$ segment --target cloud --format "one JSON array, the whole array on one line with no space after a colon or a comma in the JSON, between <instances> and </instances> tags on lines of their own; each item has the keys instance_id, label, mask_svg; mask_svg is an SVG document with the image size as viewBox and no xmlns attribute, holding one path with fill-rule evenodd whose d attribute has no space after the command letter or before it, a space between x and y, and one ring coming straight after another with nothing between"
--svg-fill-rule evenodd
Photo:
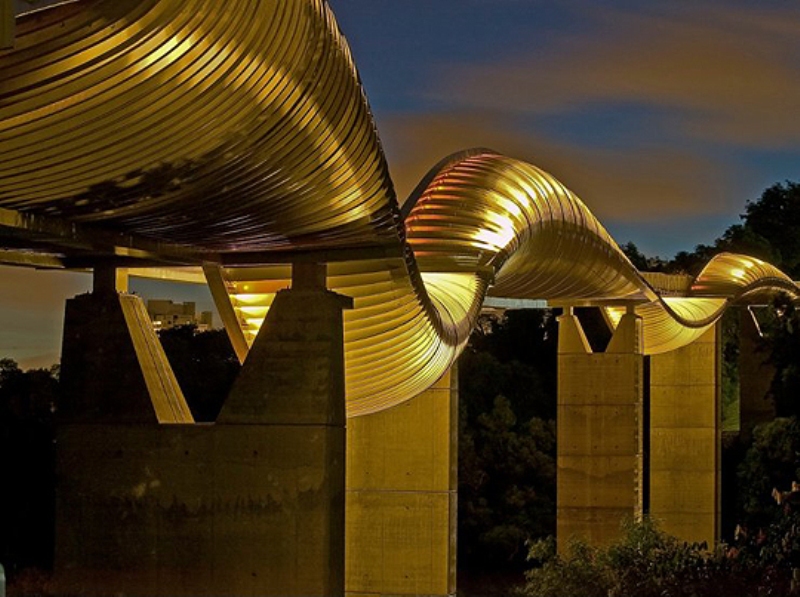
<instances>
[{"instance_id":1,"label":"cloud","mask_svg":"<svg viewBox=\"0 0 800 597\"><path fill-rule=\"evenodd\" d=\"M0 357L12 357L25 368L46 366L59 361L65 303L66 299L89 290L91 286L91 276L84 274L57 272L46 272L20 268L0 267L0 304L2 308L0 315Z\"/></svg>"},{"instance_id":2,"label":"cloud","mask_svg":"<svg viewBox=\"0 0 800 597\"><path fill-rule=\"evenodd\" d=\"M742 208L733 200L740 200L736 192L736 177L725 171L724 166L710 158L681 148L632 146L628 149L594 147L555 140L541 134L520 132L512 120L499 117L494 112L459 112L385 115L380 121L381 135L400 200L404 200L426 172L445 156L465 148L483 146L529 162L553 174L582 199L599 218L631 222L725 214Z\"/></svg>"},{"instance_id":3,"label":"cloud","mask_svg":"<svg viewBox=\"0 0 800 597\"><path fill-rule=\"evenodd\" d=\"M652 134L671 135L678 133L692 139L752 147L772 148L800 145L800 9L791 4L740 7L710 3L643 3L644 8L628 9L593 8L585 2L574 4L586 26L580 34L557 37L539 53L509 57L503 62L451 65L436 73L440 83L425 93L466 110L488 110L527 115L565 114L601 105L644 106L659 112Z\"/></svg>"},{"instance_id":4,"label":"cloud","mask_svg":"<svg viewBox=\"0 0 800 597\"><path fill-rule=\"evenodd\" d=\"M92 279L90 274L70 272L44 271L31 269L0 266L0 303L7 309L18 309L41 311L64 310L64 301L77 294L88 291L91 287Z\"/></svg>"},{"instance_id":5,"label":"cloud","mask_svg":"<svg viewBox=\"0 0 800 597\"><path fill-rule=\"evenodd\" d=\"M625 223L670 227L679 238L690 219L735 222L744 205L774 174L761 149L793 156L800 151L800 10L787 2L738 5L734 2L654 3L616 2L599 5L583 0L567 2L574 19L565 28L533 29L530 49L500 57L493 51L491 61L436 63L418 94L426 107L421 113L379 113L378 124L399 194L403 199L430 167L445 155L467 147L486 146L530 162L550 172L580 196L606 225ZM697 237L692 243L713 241Z\"/></svg>"}]
</instances>

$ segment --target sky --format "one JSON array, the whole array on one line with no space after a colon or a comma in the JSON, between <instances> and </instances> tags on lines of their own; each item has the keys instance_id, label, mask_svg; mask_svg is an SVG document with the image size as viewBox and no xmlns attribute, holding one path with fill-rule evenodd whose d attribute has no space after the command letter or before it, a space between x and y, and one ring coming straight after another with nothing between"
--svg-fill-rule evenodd
<instances>
[{"instance_id":1,"label":"sky","mask_svg":"<svg viewBox=\"0 0 800 597\"><path fill-rule=\"evenodd\" d=\"M470 147L486 147L529 162L552 173L585 202L620 244L632 241L646 254L666 257L717 238L767 186L786 180L800 180L800 4L788 1L622 0L329 0L354 54L401 202L434 164L450 153ZM89 289L91 281L87 274L48 273L0 267L0 356L11 356L27 366L44 366L58 360L64 299ZM207 292L182 286L135 282L133 288L146 297L197 300L200 311L211 304Z\"/></svg>"},{"instance_id":2,"label":"sky","mask_svg":"<svg viewBox=\"0 0 800 597\"><path fill-rule=\"evenodd\" d=\"M510 0L330 0L340 26L349 41L368 95L401 201L439 159L462 148L484 146L530 162L550 172L581 197L621 244L632 239L645 254L666 257L717 238L767 186L800 176L800 4L793 2L678 1Z\"/></svg>"}]
</instances>

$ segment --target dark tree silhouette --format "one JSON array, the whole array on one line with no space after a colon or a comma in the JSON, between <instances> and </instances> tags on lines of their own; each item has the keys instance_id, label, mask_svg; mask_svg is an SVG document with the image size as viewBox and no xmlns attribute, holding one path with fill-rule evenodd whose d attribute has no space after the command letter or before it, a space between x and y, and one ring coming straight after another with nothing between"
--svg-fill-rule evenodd
<instances>
[{"instance_id":1,"label":"dark tree silhouette","mask_svg":"<svg viewBox=\"0 0 800 597\"><path fill-rule=\"evenodd\" d=\"M505 316L484 316L472 337L470 344L459 362L460 411L459 424L459 584L468 592L478 594L502 594L510 584L521 582L525 564L526 540L555 533L555 441L556 323L552 311L507 311Z\"/></svg>"},{"instance_id":2,"label":"dark tree silhouette","mask_svg":"<svg viewBox=\"0 0 800 597\"><path fill-rule=\"evenodd\" d=\"M240 368L239 362L224 329L200 332L192 324L159 331L159 338L194 417L197 422L211 422L215 420Z\"/></svg>"},{"instance_id":3,"label":"dark tree silhouette","mask_svg":"<svg viewBox=\"0 0 800 597\"><path fill-rule=\"evenodd\" d=\"M22 371L12 359L0 359L0 494L0 559L13 575L15 571L28 567L51 568L53 557L55 489L55 419L58 390L58 367Z\"/></svg>"}]
</instances>

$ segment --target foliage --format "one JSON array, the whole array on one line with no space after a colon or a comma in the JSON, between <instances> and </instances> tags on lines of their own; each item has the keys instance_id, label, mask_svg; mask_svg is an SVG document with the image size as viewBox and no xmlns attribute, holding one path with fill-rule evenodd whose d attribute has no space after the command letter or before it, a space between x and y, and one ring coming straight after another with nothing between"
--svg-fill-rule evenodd
<instances>
[{"instance_id":1,"label":"foliage","mask_svg":"<svg viewBox=\"0 0 800 597\"><path fill-rule=\"evenodd\" d=\"M555 428L553 422L535 418L519 425L507 398L497 396L492 411L479 415L475 431L463 433L462 454L461 504L462 524L460 532L464 545L462 557L482 566L490 564L502 566L522 559L522 548L527 538L549 533L554 518L555 466L553 451L555 444Z\"/></svg>"},{"instance_id":2,"label":"foliage","mask_svg":"<svg viewBox=\"0 0 800 597\"><path fill-rule=\"evenodd\" d=\"M527 582L520 593L528 597L608 597L609 583L600 558L600 551L582 542L574 541L567 548L565 555L561 556L557 555L555 542L552 536L530 543L529 558L537 566L526 573Z\"/></svg>"},{"instance_id":3,"label":"foliage","mask_svg":"<svg viewBox=\"0 0 800 597\"><path fill-rule=\"evenodd\" d=\"M29 566L52 567L52 551L54 527L55 488L55 418L58 390L58 367L22 371L14 360L0 358L0 469L2 476L0 483L4 489L0 494L0 559L12 575L18 569Z\"/></svg>"},{"instance_id":4,"label":"foliage","mask_svg":"<svg viewBox=\"0 0 800 597\"><path fill-rule=\"evenodd\" d=\"M778 419L758 426L754 429L752 444L747 451L738 469L739 491L738 500L743 523L752 528L762 527L772 522L775 514L774 505L771 496L772 488L785 486L793 480L800 479L800 424L795 417Z\"/></svg>"},{"instance_id":5,"label":"foliage","mask_svg":"<svg viewBox=\"0 0 800 597\"><path fill-rule=\"evenodd\" d=\"M240 365L225 331L221 329L199 332L194 324L190 324L160 331L159 336L163 347L195 420L199 422L214 422L240 368Z\"/></svg>"},{"instance_id":6,"label":"foliage","mask_svg":"<svg viewBox=\"0 0 800 597\"><path fill-rule=\"evenodd\" d=\"M460 382L459 443L459 569L472 575L523 575L526 540L553 533L555 522L555 322L549 311L509 311L503 318L484 317L459 363Z\"/></svg>"},{"instance_id":7,"label":"foliage","mask_svg":"<svg viewBox=\"0 0 800 597\"><path fill-rule=\"evenodd\" d=\"M507 311L502 317L483 315L459 362L460 382L460 403L466 408L469 421L476 421L478 416L491 410L498 395L506 396L517 419L524 421L537 417L550 420L555 418L557 321L550 310Z\"/></svg>"},{"instance_id":8,"label":"foliage","mask_svg":"<svg viewBox=\"0 0 800 597\"><path fill-rule=\"evenodd\" d=\"M800 363L797 358L800 353L800 313L787 296L780 296L775 299L771 310L766 310L767 318L761 325L765 333L764 347L769 355L769 362L776 370L770 389L770 393L775 403L776 413L780 416L800 416L800 402L798 398L800 386Z\"/></svg>"},{"instance_id":9,"label":"foliage","mask_svg":"<svg viewBox=\"0 0 800 597\"><path fill-rule=\"evenodd\" d=\"M633 242L630 241L625 244L620 246L622 250L635 267L640 271L659 272L665 271L668 263L659 257L648 257L643 254Z\"/></svg>"},{"instance_id":10,"label":"foliage","mask_svg":"<svg viewBox=\"0 0 800 597\"><path fill-rule=\"evenodd\" d=\"M739 394L740 390L739 377L739 366L740 346L739 341L740 327L738 310L729 310L723 316L721 323L721 365L722 369L721 380L721 397L722 427L723 431L735 431L739 429L740 425Z\"/></svg>"},{"instance_id":11,"label":"foliage","mask_svg":"<svg viewBox=\"0 0 800 597\"><path fill-rule=\"evenodd\" d=\"M796 552L798 520L787 516L767 534L744 540L741 546L731 547L723 545L712 551L701 545L682 542L658 529L654 522L646 518L642 522L624 522L621 539L604 549L590 547L580 542L572 542L563 555L556 555L552 539L532 543L528 558L536 565L526 573L527 582L519 592L526 597L674 597L682 596L711 597L734 595L742 597L789 594L792 560L788 555Z\"/></svg>"},{"instance_id":12,"label":"foliage","mask_svg":"<svg viewBox=\"0 0 800 597\"><path fill-rule=\"evenodd\" d=\"M778 267L795 279L800 277L800 200L800 184L788 181L784 184L776 184L766 189L757 200L747 202L742 217L743 223L731 226L710 245L701 244L696 246L693 252L682 251L663 266L663 271L696 275L714 255L723 252L743 253L765 260Z\"/></svg>"},{"instance_id":13,"label":"foliage","mask_svg":"<svg viewBox=\"0 0 800 597\"><path fill-rule=\"evenodd\" d=\"M800 278L800 226L800 184L788 181L784 184L776 184L765 190L757 201L747 202L746 211L743 217L745 221L744 227L751 238L761 241L770 250L766 258L773 258L775 264L795 279Z\"/></svg>"},{"instance_id":14,"label":"foliage","mask_svg":"<svg viewBox=\"0 0 800 597\"><path fill-rule=\"evenodd\" d=\"M778 297L770 310L765 308L761 326L765 333L762 349L769 355L768 359L775 371L770 390L770 398L774 400L778 418L756 427L750 444L745 446L737 470L737 507L739 520L752 528L762 527L774 521L775 509L769 494L773 488L785 486L800 478L800 401L796 400L800 393L800 365L796 357L800 352L800 315L786 297Z\"/></svg>"}]
</instances>

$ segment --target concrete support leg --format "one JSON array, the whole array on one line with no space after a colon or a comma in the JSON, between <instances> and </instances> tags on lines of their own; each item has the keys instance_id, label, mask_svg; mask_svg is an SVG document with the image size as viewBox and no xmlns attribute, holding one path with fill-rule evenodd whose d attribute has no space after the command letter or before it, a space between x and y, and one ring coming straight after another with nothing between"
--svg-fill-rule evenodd
<instances>
[{"instance_id":1,"label":"concrete support leg","mask_svg":"<svg viewBox=\"0 0 800 597\"><path fill-rule=\"evenodd\" d=\"M116 292L116 271L109 267L95 277L95 292L67 300L61 364L61 395L57 436L56 542L55 551L56 576L61 594L100 595L116 594L126 585L126 577L135 577L137 588L148 573L125 565L126 557L132 552L149 555L156 535L147 536L154 529L142 516L149 518L135 502L144 503L151 484L161 483L147 467L156 444L150 435L157 430L191 427L193 418L153 329L141 298ZM125 458L137 450L141 453L132 469Z\"/></svg>"},{"instance_id":2,"label":"concrete support leg","mask_svg":"<svg viewBox=\"0 0 800 597\"><path fill-rule=\"evenodd\" d=\"M740 411L740 433L743 438L751 438L753 428L759 424L771 421L775 418L775 405L769 395L771 386L775 375L775 368L768 360L769 356L762 347L760 332L753 313L748 308L739 308L740 333L739 370Z\"/></svg>"},{"instance_id":3,"label":"concrete support leg","mask_svg":"<svg viewBox=\"0 0 800 597\"><path fill-rule=\"evenodd\" d=\"M343 325L342 310L352 306L352 299L324 290L325 272L314 265L295 272L292 290L279 291L217 421L217 434L225 443L217 457L230 463L220 471L224 480L216 487L216 496L229 505L255 500L258 505L250 517L228 516L220 519L217 534L229 544L224 554L225 580L217 585L232 594L275 595L344 595L345 422ZM264 455L266 462L259 475L252 475L252 454ZM261 436L260 446L247 444L242 438L255 434ZM311 268L318 285L296 275L304 274Z\"/></svg>"},{"instance_id":4,"label":"concrete support leg","mask_svg":"<svg viewBox=\"0 0 800 597\"><path fill-rule=\"evenodd\" d=\"M720 326L714 326L695 342L680 349L651 357L650 374L650 515L660 522L663 530L685 541L705 542L712 547L720 534L720 451L721 429L720 398Z\"/></svg>"},{"instance_id":5,"label":"concrete support leg","mask_svg":"<svg viewBox=\"0 0 800 597\"><path fill-rule=\"evenodd\" d=\"M430 389L412 400L382 412L348 420L346 539L346 590L348 595L415 595L442 596L455 594L457 454L457 375L454 368Z\"/></svg>"},{"instance_id":6,"label":"concrete support leg","mask_svg":"<svg viewBox=\"0 0 800 597\"><path fill-rule=\"evenodd\" d=\"M557 442L557 536L559 549L564 551L572 537L582 539L593 545L605 545L619 537L621 521L641 516L643 479L642 440L643 365L641 319L630 310L622 317L605 353L592 353L578 319L568 310L559 319Z\"/></svg>"}]
</instances>

